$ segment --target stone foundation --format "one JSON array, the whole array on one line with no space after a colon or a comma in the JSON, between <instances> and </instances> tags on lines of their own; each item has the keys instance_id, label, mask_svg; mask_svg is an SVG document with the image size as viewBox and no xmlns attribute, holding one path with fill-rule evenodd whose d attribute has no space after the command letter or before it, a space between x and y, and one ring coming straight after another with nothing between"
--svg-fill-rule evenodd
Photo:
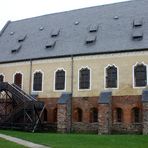
<instances>
[{"instance_id":1,"label":"stone foundation","mask_svg":"<svg viewBox=\"0 0 148 148\"><path fill-rule=\"evenodd\" d=\"M142 124L141 123L127 124L119 123L115 123L117 124L112 124L112 126L111 133L116 134L142 134Z\"/></svg>"},{"instance_id":2,"label":"stone foundation","mask_svg":"<svg viewBox=\"0 0 148 148\"><path fill-rule=\"evenodd\" d=\"M148 134L148 102L143 102L143 134L146 135Z\"/></svg>"},{"instance_id":3,"label":"stone foundation","mask_svg":"<svg viewBox=\"0 0 148 148\"><path fill-rule=\"evenodd\" d=\"M58 132L60 132L65 133L67 130L67 108L65 104L61 105L62 104L58 105L57 120L58 118L57 126Z\"/></svg>"},{"instance_id":4,"label":"stone foundation","mask_svg":"<svg viewBox=\"0 0 148 148\"><path fill-rule=\"evenodd\" d=\"M98 134L110 134L111 132L111 121L110 123L111 118L110 105L108 104L99 104L98 109L99 107L98 122Z\"/></svg>"},{"instance_id":5,"label":"stone foundation","mask_svg":"<svg viewBox=\"0 0 148 148\"><path fill-rule=\"evenodd\" d=\"M72 123L72 131L78 133L98 133L98 123L97 122L93 123L87 123L79 122L76 122Z\"/></svg>"}]
</instances>

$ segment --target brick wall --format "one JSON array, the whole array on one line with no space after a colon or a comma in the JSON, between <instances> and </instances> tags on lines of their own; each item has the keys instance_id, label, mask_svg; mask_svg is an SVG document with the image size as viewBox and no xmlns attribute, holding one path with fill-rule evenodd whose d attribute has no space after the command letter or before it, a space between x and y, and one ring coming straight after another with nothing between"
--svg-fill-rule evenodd
<instances>
[{"instance_id":1,"label":"brick wall","mask_svg":"<svg viewBox=\"0 0 148 148\"><path fill-rule=\"evenodd\" d=\"M110 109L111 111L109 112L113 115L107 120L111 120L110 126L111 130L111 132L122 133L141 133L142 131L142 109L141 96L135 96L131 95L133 96L113 96L112 99L112 104ZM106 128L108 123L105 118L104 120L103 114L109 111L109 108L105 106L102 106L98 105L98 101L99 97L74 97L72 100L72 130L76 132L92 132L96 133L97 129L98 131L99 126L103 129L100 124L105 125L106 123ZM54 121L54 117L53 110L56 108L58 108L57 103L58 98L52 98L50 99L43 99L47 105L46 108L48 112L48 121L49 123L53 123ZM132 113L131 112L133 107L138 107L140 110L140 122L138 123L133 123L132 117ZM98 110L98 115L100 119L99 119L98 123L91 123L90 120L90 112L91 108L97 108ZM119 107L122 108L123 112L123 119L122 123L118 123L116 120L116 114L115 110ZM82 111L82 120L81 122L77 122L75 111L76 108L80 108ZM59 119L63 121L67 119L62 118L64 119ZM66 115L67 114L63 112L63 118L65 114ZM103 120L104 122L104 123L102 122Z\"/></svg>"},{"instance_id":2,"label":"brick wall","mask_svg":"<svg viewBox=\"0 0 148 148\"><path fill-rule=\"evenodd\" d=\"M82 109L83 114L82 118L82 122L87 123L91 122L90 121L90 109L93 108L98 108L98 97L80 97L76 98L73 98L73 103L72 108L73 116L72 121L75 122L76 122L75 118L76 120L75 114L74 112L76 108L78 108Z\"/></svg>"}]
</instances>

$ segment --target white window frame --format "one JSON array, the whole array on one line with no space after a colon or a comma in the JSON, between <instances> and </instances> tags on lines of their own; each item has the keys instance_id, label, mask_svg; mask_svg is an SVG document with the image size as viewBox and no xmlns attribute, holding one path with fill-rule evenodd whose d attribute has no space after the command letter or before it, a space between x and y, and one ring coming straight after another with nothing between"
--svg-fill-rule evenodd
<instances>
[{"instance_id":1,"label":"white window frame","mask_svg":"<svg viewBox=\"0 0 148 148\"><path fill-rule=\"evenodd\" d=\"M148 87L148 71L147 73L148 69L148 65L143 62L135 62L137 63L133 65L132 68L132 76L133 84L133 88L136 89L146 88L147 85ZM140 86L136 87L138 86L135 86L135 82L134 69L137 65L141 65L142 63L145 67L146 65L146 78L147 82L146 86L139 87Z\"/></svg>"},{"instance_id":2,"label":"white window frame","mask_svg":"<svg viewBox=\"0 0 148 148\"><path fill-rule=\"evenodd\" d=\"M32 74L32 93L37 92L43 92L44 80L44 73L40 68L39 70L35 70ZM33 90L34 78L34 74L38 72L41 72L42 74L42 86L40 91Z\"/></svg>"},{"instance_id":3,"label":"white window frame","mask_svg":"<svg viewBox=\"0 0 148 148\"><path fill-rule=\"evenodd\" d=\"M113 64L109 64L105 67L104 68L104 88L105 90L110 89L119 89L119 69L117 65ZM106 78L107 74L106 71L108 67L112 67L113 66L117 68L117 87L115 88L107 88L106 85Z\"/></svg>"},{"instance_id":4,"label":"white window frame","mask_svg":"<svg viewBox=\"0 0 148 148\"><path fill-rule=\"evenodd\" d=\"M81 66L78 70L78 91L91 91L92 87L92 71L90 67L88 66ZM90 87L87 89L80 89L79 87L79 82L80 84L79 79L80 70L85 69L86 68L90 70Z\"/></svg>"},{"instance_id":5,"label":"white window frame","mask_svg":"<svg viewBox=\"0 0 148 148\"><path fill-rule=\"evenodd\" d=\"M66 77L67 79L67 74L66 70L62 67L61 68L57 68L54 72L54 76L53 89L54 92L65 92L66 90L66 86L67 82L66 84L67 80ZM55 89L56 79L56 73L57 71L61 71L62 69L65 73L65 88L61 90L57 90Z\"/></svg>"}]
</instances>

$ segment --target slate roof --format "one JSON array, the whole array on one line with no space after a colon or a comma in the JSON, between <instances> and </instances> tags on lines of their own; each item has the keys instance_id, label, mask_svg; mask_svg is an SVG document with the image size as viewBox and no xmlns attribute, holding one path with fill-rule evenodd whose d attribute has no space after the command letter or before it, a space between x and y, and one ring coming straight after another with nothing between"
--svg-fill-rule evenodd
<instances>
[{"instance_id":1,"label":"slate roof","mask_svg":"<svg viewBox=\"0 0 148 148\"><path fill-rule=\"evenodd\" d=\"M110 91L104 91L100 93L100 98L99 96L98 103L101 104L109 104L111 102L112 92Z\"/></svg>"},{"instance_id":2,"label":"slate roof","mask_svg":"<svg viewBox=\"0 0 148 148\"><path fill-rule=\"evenodd\" d=\"M142 95L142 102L148 102L148 89L147 88L143 90Z\"/></svg>"},{"instance_id":3,"label":"slate roof","mask_svg":"<svg viewBox=\"0 0 148 148\"><path fill-rule=\"evenodd\" d=\"M65 104L72 98L72 94L70 93L65 93L67 92L63 93L62 94L59 99L58 102L58 104Z\"/></svg>"},{"instance_id":4,"label":"slate roof","mask_svg":"<svg viewBox=\"0 0 148 148\"><path fill-rule=\"evenodd\" d=\"M134 1L123 2L119 3L93 7L70 11L65 12L46 15L22 20L10 22L5 26L1 33L0 40L0 63L24 60L43 58L63 57L68 56L74 55L97 54L107 53L122 52L140 50L144 50L148 49L148 0L132 0ZM135 24L139 24L140 21L142 25L135 25L133 28L133 22L135 19Z\"/></svg>"}]
</instances>

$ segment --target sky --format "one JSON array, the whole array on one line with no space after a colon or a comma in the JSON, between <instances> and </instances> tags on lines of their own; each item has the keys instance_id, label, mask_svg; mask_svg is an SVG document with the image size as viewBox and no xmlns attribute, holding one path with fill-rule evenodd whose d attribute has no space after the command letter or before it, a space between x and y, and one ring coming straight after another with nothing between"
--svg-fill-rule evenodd
<instances>
[{"instance_id":1,"label":"sky","mask_svg":"<svg viewBox=\"0 0 148 148\"><path fill-rule=\"evenodd\" d=\"M66 11L75 9L88 7L93 6L102 5L111 3L115 3L123 1L128 1L126 0L1 0L0 9L0 29L3 27L8 20L14 21L37 16L53 13L58 12Z\"/></svg>"}]
</instances>

